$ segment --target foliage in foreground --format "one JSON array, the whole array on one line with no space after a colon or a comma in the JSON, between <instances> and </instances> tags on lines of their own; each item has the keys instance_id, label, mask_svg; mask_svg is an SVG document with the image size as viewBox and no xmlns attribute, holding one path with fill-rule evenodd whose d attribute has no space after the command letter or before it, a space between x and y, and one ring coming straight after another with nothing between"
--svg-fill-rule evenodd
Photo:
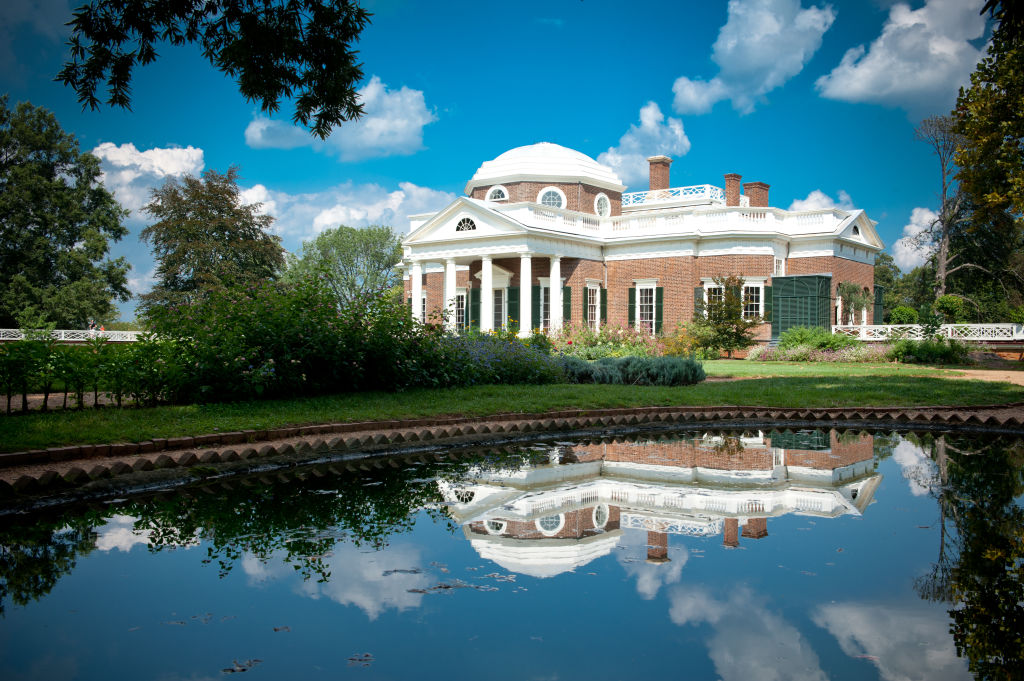
<instances>
[{"instance_id":1,"label":"foliage in foreground","mask_svg":"<svg viewBox=\"0 0 1024 681\"><path fill-rule=\"evenodd\" d=\"M678 386L695 384L704 380L706 376L701 364L691 358L669 357L606 357L593 362L587 362L574 357L566 357L563 361L564 370L570 382L622 385Z\"/></svg>"},{"instance_id":2,"label":"foliage in foreground","mask_svg":"<svg viewBox=\"0 0 1024 681\"><path fill-rule=\"evenodd\" d=\"M593 360L608 357L625 357L630 356L651 357L660 355L662 351L660 340L649 332L630 327L612 326L602 326L597 332L585 325L572 325L565 327L551 338L553 347L564 355L584 360Z\"/></svg>"}]
</instances>

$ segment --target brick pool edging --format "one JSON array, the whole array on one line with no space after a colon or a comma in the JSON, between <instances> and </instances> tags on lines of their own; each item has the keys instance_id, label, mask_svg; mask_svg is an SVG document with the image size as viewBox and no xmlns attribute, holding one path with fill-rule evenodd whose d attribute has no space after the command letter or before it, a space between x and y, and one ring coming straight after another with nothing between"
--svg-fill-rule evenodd
<instances>
[{"instance_id":1,"label":"brick pool edging","mask_svg":"<svg viewBox=\"0 0 1024 681\"><path fill-rule=\"evenodd\" d=\"M459 417L338 423L220 433L128 443L73 446L0 454L0 496L8 497L56 485L75 487L95 480L157 469L200 466L286 456L314 456L321 453L377 450L397 445L430 444L458 440L477 440L536 432L567 431L598 427L627 427L645 424L749 422L798 423L805 427L819 423L843 422L856 424L994 429L1006 433L1024 433L1024 402L970 407L898 407L791 409L734 406L714 407L675 406L561 410L553 412L526 414L507 413L478 417Z\"/></svg>"}]
</instances>

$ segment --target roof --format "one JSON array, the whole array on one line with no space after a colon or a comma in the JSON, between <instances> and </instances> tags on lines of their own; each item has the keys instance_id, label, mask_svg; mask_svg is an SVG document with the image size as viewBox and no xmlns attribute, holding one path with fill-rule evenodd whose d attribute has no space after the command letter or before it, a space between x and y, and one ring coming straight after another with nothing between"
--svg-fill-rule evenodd
<instances>
[{"instance_id":1,"label":"roof","mask_svg":"<svg viewBox=\"0 0 1024 681\"><path fill-rule=\"evenodd\" d=\"M581 182L609 190L621 192L626 188L613 170L582 153L553 143L542 142L536 144L518 147L505 152L494 159L483 163L466 186L465 193L470 195L474 188L518 181Z\"/></svg>"}]
</instances>

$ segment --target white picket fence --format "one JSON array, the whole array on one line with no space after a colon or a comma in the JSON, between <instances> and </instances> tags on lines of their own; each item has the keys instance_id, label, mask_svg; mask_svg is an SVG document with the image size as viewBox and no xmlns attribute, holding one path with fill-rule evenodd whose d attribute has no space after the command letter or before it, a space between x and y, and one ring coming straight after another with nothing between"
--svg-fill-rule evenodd
<instances>
[{"instance_id":1,"label":"white picket fence","mask_svg":"<svg viewBox=\"0 0 1024 681\"><path fill-rule=\"evenodd\" d=\"M992 324L943 324L937 332L939 336L963 341L986 342L1003 342L1024 341L1024 325L1011 323L996 323ZM925 338L922 325L910 324L912 325L834 325L831 332L845 334L866 341L888 341L898 338L906 338L918 340Z\"/></svg>"},{"instance_id":2,"label":"white picket fence","mask_svg":"<svg viewBox=\"0 0 1024 681\"><path fill-rule=\"evenodd\" d=\"M137 331L113 331L85 330L54 330L50 334L60 342L82 342L94 338L101 337L110 342L135 342L144 332ZM20 329L0 329L0 341L15 341L24 339L24 335Z\"/></svg>"}]
</instances>

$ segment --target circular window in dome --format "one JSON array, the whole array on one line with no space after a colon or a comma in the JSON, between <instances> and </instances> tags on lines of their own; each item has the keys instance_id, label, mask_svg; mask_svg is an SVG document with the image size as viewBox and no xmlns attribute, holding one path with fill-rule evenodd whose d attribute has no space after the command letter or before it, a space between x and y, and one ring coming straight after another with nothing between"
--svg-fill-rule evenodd
<instances>
[{"instance_id":1,"label":"circular window in dome","mask_svg":"<svg viewBox=\"0 0 1024 681\"><path fill-rule=\"evenodd\" d=\"M536 528L546 536L552 536L558 533L564 525L564 517L561 513L557 515L546 516L536 520Z\"/></svg>"},{"instance_id":2,"label":"circular window in dome","mask_svg":"<svg viewBox=\"0 0 1024 681\"><path fill-rule=\"evenodd\" d=\"M564 194L560 190L555 187L548 187L540 191L538 198L538 203L549 207L560 208L564 208L566 203Z\"/></svg>"},{"instance_id":3,"label":"circular window in dome","mask_svg":"<svg viewBox=\"0 0 1024 681\"><path fill-rule=\"evenodd\" d=\"M595 528L602 528L607 524L609 517L609 512L606 504L600 504L594 508L593 515L593 523Z\"/></svg>"},{"instance_id":4,"label":"circular window in dome","mask_svg":"<svg viewBox=\"0 0 1024 681\"><path fill-rule=\"evenodd\" d=\"M595 198L595 213L601 217L610 217L611 207L610 201L605 194L601 193Z\"/></svg>"},{"instance_id":5,"label":"circular window in dome","mask_svg":"<svg viewBox=\"0 0 1024 681\"><path fill-rule=\"evenodd\" d=\"M456 227L456 231L460 232L465 231L472 231L476 229L476 226L473 220L469 218L463 218L458 222Z\"/></svg>"},{"instance_id":6,"label":"circular window in dome","mask_svg":"<svg viewBox=\"0 0 1024 681\"><path fill-rule=\"evenodd\" d=\"M504 201L508 200L508 192L504 187L499 185L491 188L488 192L487 196L487 200L492 201Z\"/></svg>"},{"instance_id":7,"label":"circular window in dome","mask_svg":"<svg viewBox=\"0 0 1024 681\"><path fill-rule=\"evenodd\" d=\"M503 534L507 526L507 523L503 521L493 520L486 520L485 526L488 533L492 535L498 535Z\"/></svg>"}]
</instances>

